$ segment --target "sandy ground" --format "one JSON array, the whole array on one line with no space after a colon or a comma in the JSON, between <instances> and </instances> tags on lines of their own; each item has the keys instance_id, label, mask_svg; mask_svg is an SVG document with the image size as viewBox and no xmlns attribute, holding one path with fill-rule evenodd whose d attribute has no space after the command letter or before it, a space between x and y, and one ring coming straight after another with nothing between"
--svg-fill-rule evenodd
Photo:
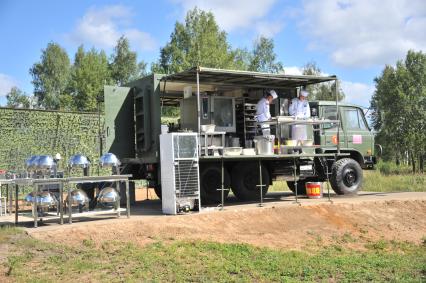
<instances>
[{"instance_id":1,"label":"sandy ground","mask_svg":"<svg viewBox=\"0 0 426 283\"><path fill-rule=\"evenodd\" d=\"M160 214L159 209L161 205L159 201L145 200L132 209L132 215L130 219L124 217L95 221L82 221L64 225L52 224L36 228L26 228L27 232L35 238L68 245L79 245L85 239L89 239L98 244L108 240L127 241L143 245L160 240L166 241L179 240L203 240L227 243L243 243L274 248L304 249L308 246L338 244L362 249L365 243L382 239L420 243L426 235L426 193L403 193L383 194L365 193L359 197L345 198L332 198L333 204L324 199L319 200L301 199L301 205L294 204L294 197L284 193L278 193L267 199L264 207L259 207L255 204L234 204L226 207L224 211L218 211L211 208L201 213L175 216L165 216Z\"/></svg>"}]
</instances>

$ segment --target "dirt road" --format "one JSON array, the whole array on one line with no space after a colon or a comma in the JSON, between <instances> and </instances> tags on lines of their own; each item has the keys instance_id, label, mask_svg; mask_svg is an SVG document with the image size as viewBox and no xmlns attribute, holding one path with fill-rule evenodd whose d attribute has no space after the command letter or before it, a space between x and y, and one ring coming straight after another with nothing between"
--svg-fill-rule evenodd
<instances>
[{"instance_id":1,"label":"dirt road","mask_svg":"<svg viewBox=\"0 0 426 283\"><path fill-rule=\"evenodd\" d=\"M259 207L255 204L242 204L229 206L223 211L211 211L195 214L175 216L158 215L159 202L148 201L134 208L130 219L125 218L75 223L71 225L49 225L35 229L27 228L28 233L36 238L69 245L81 244L83 240L90 239L96 244L111 240L134 242L143 245L160 240L168 241L175 240L192 240L196 239L221 242L246 243L266 247L300 249L310 245L339 244L361 249L366 243L380 239L415 242L422 242L426 234L426 193L364 193L358 197L346 198L333 198L333 203L327 202L326 199L316 200L301 199L301 206L294 204L294 197L284 194L276 194L267 199L264 207Z\"/></svg>"}]
</instances>

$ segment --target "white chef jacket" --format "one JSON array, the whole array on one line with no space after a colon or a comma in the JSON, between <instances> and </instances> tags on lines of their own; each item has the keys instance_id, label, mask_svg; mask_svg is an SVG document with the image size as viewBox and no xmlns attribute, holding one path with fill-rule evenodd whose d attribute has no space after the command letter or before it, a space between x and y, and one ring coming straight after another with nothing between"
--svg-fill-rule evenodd
<instances>
[{"instance_id":1,"label":"white chef jacket","mask_svg":"<svg viewBox=\"0 0 426 283\"><path fill-rule=\"evenodd\" d=\"M262 122L267 121L271 118L269 101L265 98L261 98L263 99L260 99L256 106L256 118L258 122ZM261 124L262 132L265 136L270 134L270 126L265 124Z\"/></svg>"},{"instance_id":2,"label":"white chef jacket","mask_svg":"<svg viewBox=\"0 0 426 283\"><path fill-rule=\"evenodd\" d=\"M291 103L289 107L289 115L294 116L298 119L304 119L309 118L311 117L309 103L307 100L302 101L298 98L294 98L291 102ZM296 140L306 140L307 138L307 129L306 125L292 125L292 138Z\"/></svg>"}]
</instances>

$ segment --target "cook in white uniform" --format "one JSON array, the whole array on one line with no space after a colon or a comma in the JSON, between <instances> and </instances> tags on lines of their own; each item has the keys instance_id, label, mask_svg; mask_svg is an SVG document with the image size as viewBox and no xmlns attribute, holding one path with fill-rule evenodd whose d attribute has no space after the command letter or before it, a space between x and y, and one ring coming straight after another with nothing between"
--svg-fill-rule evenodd
<instances>
[{"instance_id":1,"label":"cook in white uniform","mask_svg":"<svg viewBox=\"0 0 426 283\"><path fill-rule=\"evenodd\" d=\"M271 119L270 108L270 104L272 101L278 97L275 91L273 90L272 90L267 93L267 95L259 100L256 106L256 118L258 122L263 122L267 121ZM265 124L261 124L262 134L265 135L270 135L270 126Z\"/></svg>"},{"instance_id":2,"label":"cook in white uniform","mask_svg":"<svg viewBox=\"0 0 426 283\"><path fill-rule=\"evenodd\" d=\"M298 119L306 119L311 117L309 103L307 100L308 92L304 91L301 91L299 97L300 98L294 98L291 102L290 106L289 107L289 115L294 116ZM307 138L307 129L306 125L292 125L292 139L297 140L306 140Z\"/></svg>"}]
</instances>

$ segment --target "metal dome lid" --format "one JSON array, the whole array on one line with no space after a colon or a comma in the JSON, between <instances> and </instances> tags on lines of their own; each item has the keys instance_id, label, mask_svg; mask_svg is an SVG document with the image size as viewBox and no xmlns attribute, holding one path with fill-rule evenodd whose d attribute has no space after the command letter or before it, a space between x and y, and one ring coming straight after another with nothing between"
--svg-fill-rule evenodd
<instances>
[{"instance_id":1,"label":"metal dome lid","mask_svg":"<svg viewBox=\"0 0 426 283\"><path fill-rule=\"evenodd\" d=\"M106 153L100 157L99 164L102 167L116 167L120 165L121 164L118 158L112 153Z\"/></svg>"},{"instance_id":2,"label":"metal dome lid","mask_svg":"<svg viewBox=\"0 0 426 283\"><path fill-rule=\"evenodd\" d=\"M32 156L25 161L25 165L27 169L27 170L31 170L35 168L37 163L37 159L40 157L38 155L34 155Z\"/></svg>"},{"instance_id":3,"label":"metal dome lid","mask_svg":"<svg viewBox=\"0 0 426 283\"><path fill-rule=\"evenodd\" d=\"M48 170L52 168L55 164L55 162L53 158L51 156L47 155L40 155L35 162L35 169L39 170L43 170L47 169Z\"/></svg>"},{"instance_id":4,"label":"metal dome lid","mask_svg":"<svg viewBox=\"0 0 426 283\"><path fill-rule=\"evenodd\" d=\"M76 189L72 191L71 190L70 196L71 194L71 201L73 205L84 205L89 204L90 200L90 198L88 197L86 192L80 189ZM67 204L69 200L69 196L67 196L66 200Z\"/></svg>"},{"instance_id":5,"label":"metal dome lid","mask_svg":"<svg viewBox=\"0 0 426 283\"><path fill-rule=\"evenodd\" d=\"M83 168L87 168L90 164L90 162L87 157L81 154L77 154L72 156L71 156L68 161L68 166L71 168L77 168L75 167Z\"/></svg>"}]
</instances>

